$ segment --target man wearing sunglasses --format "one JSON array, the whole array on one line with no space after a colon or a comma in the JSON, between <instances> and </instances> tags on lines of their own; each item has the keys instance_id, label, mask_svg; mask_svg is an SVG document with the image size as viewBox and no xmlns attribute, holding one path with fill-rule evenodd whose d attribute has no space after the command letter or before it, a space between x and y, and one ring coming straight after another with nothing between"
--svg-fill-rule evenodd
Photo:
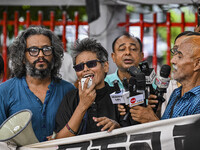
<instances>
[{"instance_id":1,"label":"man wearing sunglasses","mask_svg":"<svg viewBox=\"0 0 200 150\"><path fill-rule=\"evenodd\" d=\"M46 136L52 135L55 125L55 118L57 110L62 99L65 94L75 88L72 84L65 81L60 78L59 71L64 50L61 42L55 34L51 31L45 28L38 26L32 26L23 31L14 41L9 47L11 67L11 73L13 77L0 85L0 124L13 114L23 109L29 109L33 113L32 120L32 126L37 138L40 142L47 140Z\"/></svg>"},{"instance_id":2,"label":"man wearing sunglasses","mask_svg":"<svg viewBox=\"0 0 200 150\"><path fill-rule=\"evenodd\" d=\"M108 54L104 47L93 39L87 38L76 42L72 50L72 54L74 66L79 82L78 89L72 91L66 94L58 110L56 117L56 138L61 138L73 136L83 134L97 132L106 130L109 132L116 128L120 127L119 122L119 114L116 106L111 103L110 94L115 91L104 81L104 79L109 69L108 58Z\"/></svg>"}]
</instances>

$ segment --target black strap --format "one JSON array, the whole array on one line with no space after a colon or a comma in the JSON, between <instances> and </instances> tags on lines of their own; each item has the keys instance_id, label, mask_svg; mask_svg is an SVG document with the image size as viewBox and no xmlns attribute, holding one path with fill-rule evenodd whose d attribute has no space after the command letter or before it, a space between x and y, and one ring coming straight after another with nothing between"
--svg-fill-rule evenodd
<instances>
[{"instance_id":1,"label":"black strap","mask_svg":"<svg viewBox=\"0 0 200 150\"><path fill-rule=\"evenodd\" d=\"M174 108L175 105L180 98L180 96L177 96L176 99L173 104L171 108L170 115L170 119L172 117Z\"/></svg>"}]
</instances>

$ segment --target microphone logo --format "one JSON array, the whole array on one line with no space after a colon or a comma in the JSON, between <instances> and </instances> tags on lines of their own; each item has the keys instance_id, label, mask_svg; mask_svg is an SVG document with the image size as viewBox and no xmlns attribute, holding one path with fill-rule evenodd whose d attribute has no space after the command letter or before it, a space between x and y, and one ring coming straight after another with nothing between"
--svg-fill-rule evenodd
<instances>
[{"instance_id":1,"label":"microphone logo","mask_svg":"<svg viewBox=\"0 0 200 150\"><path fill-rule=\"evenodd\" d=\"M130 101L132 105L133 104L136 102L136 98L133 97Z\"/></svg>"}]
</instances>

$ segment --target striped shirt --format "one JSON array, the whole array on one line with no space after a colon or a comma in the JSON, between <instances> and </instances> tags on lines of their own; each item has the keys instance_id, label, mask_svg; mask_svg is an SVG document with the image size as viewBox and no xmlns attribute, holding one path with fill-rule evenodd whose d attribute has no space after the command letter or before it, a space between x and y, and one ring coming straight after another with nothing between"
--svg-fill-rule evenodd
<instances>
[{"instance_id":1,"label":"striped shirt","mask_svg":"<svg viewBox=\"0 0 200 150\"><path fill-rule=\"evenodd\" d=\"M200 86L195 87L189 91L187 92L181 97L181 92L182 86L176 89L175 89L170 98L169 102L165 111L161 119L166 119L178 117L185 116L189 115L196 114L200 113ZM177 101L177 102L174 101L178 100ZM170 114L171 112L171 116Z\"/></svg>"}]
</instances>

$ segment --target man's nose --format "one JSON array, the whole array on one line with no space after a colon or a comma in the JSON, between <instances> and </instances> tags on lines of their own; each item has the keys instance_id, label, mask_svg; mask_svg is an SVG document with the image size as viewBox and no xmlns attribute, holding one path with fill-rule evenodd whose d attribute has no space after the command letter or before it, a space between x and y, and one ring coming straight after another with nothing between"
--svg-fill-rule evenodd
<instances>
[{"instance_id":1,"label":"man's nose","mask_svg":"<svg viewBox=\"0 0 200 150\"><path fill-rule=\"evenodd\" d=\"M43 52L44 51L40 49L39 52L38 57L40 57L44 56Z\"/></svg>"},{"instance_id":2,"label":"man's nose","mask_svg":"<svg viewBox=\"0 0 200 150\"><path fill-rule=\"evenodd\" d=\"M176 56L174 55L171 60L171 62L170 60L171 64L175 64L176 62Z\"/></svg>"},{"instance_id":3,"label":"man's nose","mask_svg":"<svg viewBox=\"0 0 200 150\"><path fill-rule=\"evenodd\" d=\"M127 48L126 47L125 52L128 56L130 53L130 52L129 48Z\"/></svg>"}]
</instances>

